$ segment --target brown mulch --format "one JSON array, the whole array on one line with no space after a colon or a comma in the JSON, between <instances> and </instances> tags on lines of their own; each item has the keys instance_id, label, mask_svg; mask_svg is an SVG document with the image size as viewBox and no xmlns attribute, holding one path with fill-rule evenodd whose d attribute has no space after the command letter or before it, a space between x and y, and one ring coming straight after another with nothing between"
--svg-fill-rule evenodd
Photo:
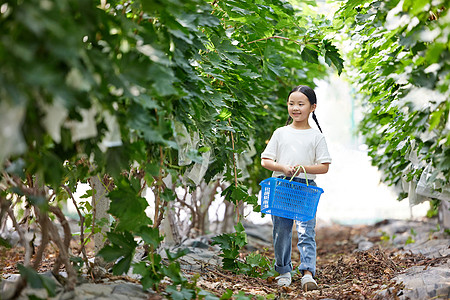
<instances>
[{"instance_id":1,"label":"brown mulch","mask_svg":"<svg viewBox=\"0 0 450 300\"><path fill-rule=\"evenodd\" d=\"M386 249L379 244L367 251L356 251L357 245L352 242L352 236L362 235L374 229L370 226L348 226L334 225L330 227L317 229L317 271L316 278L321 290L306 292L302 291L300 283L300 275L294 275L291 287L278 288L273 277L265 280L241 275L236 275L220 270L206 274L202 274L202 279L198 282L201 287L218 295L223 294L227 289L231 289L236 293L242 291L248 295L261 296L268 299L268 295L272 295L277 299L373 299L377 297L376 292L391 288L392 299L395 299L397 294L403 287L392 280L395 276L411 266L429 264L432 260L419 255L404 253L392 248ZM298 250L296 246L297 241L294 236L293 245L293 262L299 260ZM369 240L375 243L380 242L379 238L373 238Z\"/></svg>"},{"instance_id":2,"label":"brown mulch","mask_svg":"<svg viewBox=\"0 0 450 300\"><path fill-rule=\"evenodd\" d=\"M18 274L19 272L17 266L19 264L24 264L25 249L23 247L19 246L8 249L0 246L0 275L7 274ZM36 272L41 273L46 272L52 270L54 264L58 255L58 251L56 247L53 246L53 244L49 244L44 251L41 262ZM72 239L70 247L71 246L72 253L77 254L79 253L79 243ZM87 247L88 257L92 255L93 244L94 243L90 242ZM60 268L61 271L65 271L64 264ZM35 251L36 253L38 247L34 246ZM31 261L33 263L33 256Z\"/></svg>"},{"instance_id":3,"label":"brown mulch","mask_svg":"<svg viewBox=\"0 0 450 300\"><path fill-rule=\"evenodd\" d=\"M7 274L15 274L19 273L17 267L18 264L24 264L24 255L25 251L23 247L16 247L9 249L7 249L0 247L0 253L1 257L0 262L0 275ZM56 259L58 251L53 248L49 246L44 251L43 257L38 269L36 270L39 272L45 272L52 269ZM62 266L61 270L65 269Z\"/></svg>"},{"instance_id":4,"label":"brown mulch","mask_svg":"<svg viewBox=\"0 0 450 300\"><path fill-rule=\"evenodd\" d=\"M198 286L220 297L227 289L231 289L236 294L241 291L248 295L259 296L263 299L275 297L271 299L374 299L377 292L388 288L392 288L393 297L403 287L392 280L395 276L411 266L421 266L425 268L436 263L436 259L429 259L422 256L405 253L392 248L383 247L379 238L371 238L372 242L377 243L369 251L355 251L357 245L352 242L352 237L365 234L375 228L371 226L350 226L334 225L317 229L317 271L316 278L320 288L318 291L303 292L300 285L300 275L295 275L291 286L286 288L279 288L273 277L267 279L255 278L243 275L236 275L220 269L207 268L201 275L197 282ZM8 249L0 248L0 274L18 273L17 268L17 263L23 263L23 249L19 247ZM57 254L54 248L48 247L38 271L43 272L51 270ZM295 236L293 242L293 262L299 262L299 256ZM273 249L269 249L263 254L273 259Z\"/></svg>"}]
</instances>

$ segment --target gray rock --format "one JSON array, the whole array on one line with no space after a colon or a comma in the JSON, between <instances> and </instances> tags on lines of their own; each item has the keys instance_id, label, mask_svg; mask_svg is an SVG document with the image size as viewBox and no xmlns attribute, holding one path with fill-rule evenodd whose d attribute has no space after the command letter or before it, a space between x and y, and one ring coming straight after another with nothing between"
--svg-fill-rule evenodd
<instances>
[{"instance_id":1,"label":"gray rock","mask_svg":"<svg viewBox=\"0 0 450 300\"><path fill-rule=\"evenodd\" d=\"M211 247L210 242L210 237L208 236L203 236L193 239L188 239L184 240L181 244L181 246L192 248L195 248L208 249Z\"/></svg>"},{"instance_id":2,"label":"gray rock","mask_svg":"<svg viewBox=\"0 0 450 300\"><path fill-rule=\"evenodd\" d=\"M113 291L112 294L116 296L116 295L120 295L129 297L133 297L141 299L146 299L147 295L143 290L142 286L137 284L129 283L123 283L117 285L113 287Z\"/></svg>"},{"instance_id":3,"label":"gray rock","mask_svg":"<svg viewBox=\"0 0 450 300\"><path fill-rule=\"evenodd\" d=\"M425 270L423 266L417 266L407 269L405 273L401 274L394 278L397 282L402 282L405 286L400 299L448 299L450 296L450 264L443 265L445 266L430 267Z\"/></svg>"},{"instance_id":4,"label":"gray rock","mask_svg":"<svg viewBox=\"0 0 450 300\"><path fill-rule=\"evenodd\" d=\"M59 296L58 300L71 300L75 298L75 295L76 297L75 291L69 291L64 293L63 293Z\"/></svg>"},{"instance_id":5,"label":"gray rock","mask_svg":"<svg viewBox=\"0 0 450 300\"><path fill-rule=\"evenodd\" d=\"M113 294L113 296L112 294L108 300L138 300L145 299L147 298L138 297L128 296L117 294Z\"/></svg>"},{"instance_id":6,"label":"gray rock","mask_svg":"<svg viewBox=\"0 0 450 300\"><path fill-rule=\"evenodd\" d=\"M15 291L17 282L20 278L20 274L6 274L1 276L3 277L0 286L0 299L10 299ZM18 299L28 299L28 296L34 295L39 298L48 299L47 291L44 289L34 289L28 286L22 290L21 295ZM63 292L63 287L61 284L54 276L50 271L39 274L51 279L55 282L56 287L55 292L57 294ZM61 275L64 277L64 274Z\"/></svg>"},{"instance_id":7,"label":"gray rock","mask_svg":"<svg viewBox=\"0 0 450 300\"><path fill-rule=\"evenodd\" d=\"M375 245L372 242L368 241L363 241L359 243L358 242L358 246L357 251L366 251L373 247Z\"/></svg>"},{"instance_id":8,"label":"gray rock","mask_svg":"<svg viewBox=\"0 0 450 300\"><path fill-rule=\"evenodd\" d=\"M208 249L209 247L209 245L200 241L194 241L191 245L191 247L204 249Z\"/></svg>"},{"instance_id":9,"label":"gray rock","mask_svg":"<svg viewBox=\"0 0 450 300\"><path fill-rule=\"evenodd\" d=\"M424 233L428 233L436 228L437 223L434 219L426 222L422 221L395 220L388 220L381 225L376 228L379 233L384 232L389 236L395 235L399 235L403 233L410 234L411 228L415 230L417 234Z\"/></svg>"},{"instance_id":10,"label":"gray rock","mask_svg":"<svg viewBox=\"0 0 450 300\"><path fill-rule=\"evenodd\" d=\"M208 249L199 248L195 247L186 247L185 244L192 244L192 240L186 240L182 246L176 247L170 249L171 252L175 252L180 249L185 248L189 250L189 253L183 256L178 260L180 264L182 270L195 272L203 269L209 265L217 266L221 264L222 258L219 256L220 252L220 248L217 246L208 246ZM167 254L163 249L159 249L158 252L161 256L164 261L167 261Z\"/></svg>"},{"instance_id":11,"label":"gray rock","mask_svg":"<svg viewBox=\"0 0 450 300\"><path fill-rule=\"evenodd\" d=\"M378 300L391 299L398 299L400 293L401 294L403 293L401 290L399 294L394 295L394 288L392 287L388 288L384 287L383 289L379 291L375 294L374 299Z\"/></svg>"},{"instance_id":12,"label":"gray rock","mask_svg":"<svg viewBox=\"0 0 450 300\"><path fill-rule=\"evenodd\" d=\"M124 282L114 283L107 282L102 284L98 284L88 283L77 286L74 291L64 293L63 295L57 299L72 299L77 300L94 299L123 300L129 299L133 300L144 299L148 298L146 293L143 290L141 285L136 284L122 281Z\"/></svg>"},{"instance_id":13,"label":"gray rock","mask_svg":"<svg viewBox=\"0 0 450 300\"><path fill-rule=\"evenodd\" d=\"M244 223L245 232L246 232L249 242L249 244L253 246L257 246L257 244L261 244L269 246L273 245L272 244L272 224L260 224Z\"/></svg>"},{"instance_id":14,"label":"gray rock","mask_svg":"<svg viewBox=\"0 0 450 300\"><path fill-rule=\"evenodd\" d=\"M391 237L396 234L393 244L406 252L416 254L421 254L430 258L441 258L450 255L450 239L443 232L443 230L438 230L436 220L421 221L390 220L382 222L376 229L380 236L382 232ZM402 282L406 287L394 296L394 289L385 287L381 287L376 297L378 299L391 299L395 298L402 299L450 299L450 263L444 259L437 262L441 265L432 267L416 266L408 269L403 273L394 278L398 282ZM405 244L409 237L415 240L415 243ZM374 230L366 236L377 236Z\"/></svg>"},{"instance_id":15,"label":"gray rock","mask_svg":"<svg viewBox=\"0 0 450 300\"><path fill-rule=\"evenodd\" d=\"M405 245L407 241L410 236L408 233L409 232L403 232L405 233L397 234L393 241L393 244L397 246L401 247Z\"/></svg>"},{"instance_id":16,"label":"gray rock","mask_svg":"<svg viewBox=\"0 0 450 300\"><path fill-rule=\"evenodd\" d=\"M368 237L366 237L361 235L357 235L353 237L351 238L353 239L351 239L354 244L358 244L362 242L368 241Z\"/></svg>"},{"instance_id":17,"label":"gray rock","mask_svg":"<svg viewBox=\"0 0 450 300\"><path fill-rule=\"evenodd\" d=\"M98 284L90 283L87 283L80 285L75 288L77 295L84 294L84 295L107 296L111 294L113 290L114 286L105 284L100 285Z\"/></svg>"},{"instance_id":18,"label":"gray rock","mask_svg":"<svg viewBox=\"0 0 450 300\"><path fill-rule=\"evenodd\" d=\"M19 279L20 277L20 275L18 274L2 274L2 283L7 281L8 282L13 282Z\"/></svg>"},{"instance_id":19,"label":"gray rock","mask_svg":"<svg viewBox=\"0 0 450 300\"><path fill-rule=\"evenodd\" d=\"M47 291L44 289L34 289L27 287L22 292L20 296L17 300L21 300L30 299L31 296L34 296L41 299L45 299L49 298L48 295Z\"/></svg>"},{"instance_id":20,"label":"gray rock","mask_svg":"<svg viewBox=\"0 0 450 300\"><path fill-rule=\"evenodd\" d=\"M379 230L374 230L367 233L367 238L372 238L381 237L382 235L381 230L377 229Z\"/></svg>"},{"instance_id":21,"label":"gray rock","mask_svg":"<svg viewBox=\"0 0 450 300\"><path fill-rule=\"evenodd\" d=\"M16 283L17 277L16 279L4 280L2 280L0 288L0 299L10 299L13 295L16 288ZM18 277L20 277L19 274Z\"/></svg>"},{"instance_id":22,"label":"gray rock","mask_svg":"<svg viewBox=\"0 0 450 300\"><path fill-rule=\"evenodd\" d=\"M204 250L196 253L195 249L194 247L192 252L184 256L179 259L180 265L183 270L194 271L199 271L208 266L208 265L212 265L217 266L221 264L221 258L219 257L217 252L215 252Z\"/></svg>"},{"instance_id":23,"label":"gray rock","mask_svg":"<svg viewBox=\"0 0 450 300\"><path fill-rule=\"evenodd\" d=\"M403 247L404 250L409 251L415 254L421 254L427 257L432 258L444 257L445 256L450 255L450 239L432 239L427 241L423 243L416 242L416 243L409 244Z\"/></svg>"},{"instance_id":24,"label":"gray rock","mask_svg":"<svg viewBox=\"0 0 450 300\"><path fill-rule=\"evenodd\" d=\"M20 240L20 237L17 231L12 228L8 229L3 230L0 234L0 237L6 240L11 246L11 247L15 247L19 244Z\"/></svg>"}]
</instances>

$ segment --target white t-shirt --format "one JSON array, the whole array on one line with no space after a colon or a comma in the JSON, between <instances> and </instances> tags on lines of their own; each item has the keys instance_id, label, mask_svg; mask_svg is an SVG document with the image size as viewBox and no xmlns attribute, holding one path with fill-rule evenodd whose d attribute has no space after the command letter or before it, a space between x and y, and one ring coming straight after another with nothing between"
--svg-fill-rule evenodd
<instances>
[{"instance_id":1,"label":"white t-shirt","mask_svg":"<svg viewBox=\"0 0 450 300\"><path fill-rule=\"evenodd\" d=\"M301 165L305 165L303 166L325 163L331 163L331 159L324 136L317 130L312 128L303 130L295 129L289 126L284 126L275 130L269 142L261 155L261 158L268 158L273 160L280 164L292 166ZM285 175L281 172L274 171L272 175L274 177L283 176ZM307 173L307 178L312 180L316 178L316 175ZM295 177L305 178L303 171L301 174Z\"/></svg>"}]
</instances>

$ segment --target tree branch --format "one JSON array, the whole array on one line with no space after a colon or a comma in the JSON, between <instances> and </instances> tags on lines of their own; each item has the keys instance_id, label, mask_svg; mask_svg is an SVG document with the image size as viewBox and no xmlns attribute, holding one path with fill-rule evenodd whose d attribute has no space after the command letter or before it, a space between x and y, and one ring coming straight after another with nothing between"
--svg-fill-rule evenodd
<instances>
[{"instance_id":1,"label":"tree branch","mask_svg":"<svg viewBox=\"0 0 450 300\"><path fill-rule=\"evenodd\" d=\"M69 258L68 248L65 247L65 243L62 240L55 225L47 219L48 229L51 238L56 244L60 251L58 259L61 263L65 265L66 270L68 277L68 290L74 290L76 283L76 273L71 264ZM48 214L41 213L41 218L48 218Z\"/></svg>"},{"instance_id":2,"label":"tree branch","mask_svg":"<svg viewBox=\"0 0 450 300\"><path fill-rule=\"evenodd\" d=\"M18 224L11 207L7 207L7 212L12 221L13 225L16 229L16 230L19 235L21 244L23 245L25 249L24 266L26 266L26 267L30 265L31 253L31 248L28 242L27 241L25 236Z\"/></svg>"},{"instance_id":3,"label":"tree branch","mask_svg":"<svg viewBox=\"0 0 450 300\"><path fill-rule=\"evenodd\" d=\"M72 236L68 223L64 215L61 210L57 207L53 206L49 206L49 211L53 213L58 219L64 231L64 237L63 244L65 248L66 250L67 248L67 255L69 256L70 241ZM59 267L63 260L59 258L60 256L61 258L61 253L60 253L58 259L54 266L53 271L54 274L57 274L59 270Z\"/></svg>"},{"instance_id":4,"label":"tree branch","mask_svg":"<svg viewBox=\"0 0 450 300\"><path fill-rule=\"evenodd\" d=\"M38 251L36 252L35 259L33 264L33 268L37 270L38 267L42 260L43 253L48 244L49 240L49 237L47 229L46 231L47 225L45 224L46 220L46 219L41 220L40 216L37 221L40 224L41 228L41 235L42 233L41 241L40 245L38 247Z\"/></svg>"},{"instance_id":5,"label":"tree branch","mask_svg":"<svg viewBox=\"0 0 450 300\"><path fill-rule=\"evenodd\" d=\"M85 247L84 232L84 224L85 218L82 214L71 191L68 186L64 185L61 186L68 192L68 193L71 198L73 203L75 207L80 220L80 253L82 253L84 262L86 263L86 266L88 266L88 260Z\"/></svg>"},{"instance_id":6,"label":"tree branch","mask_svg":"<svg viewBox=\"0 0 450 300\"><path fill-rule=\"evenodd\" d=\"M208 202L207 206L206 211L208 210L212 203L215 199L215 196L217 192L217 189L220 185L220 179L217 179L216 183L214 184L213 191L210 196L209 202Z\"/></svg>"},{"instance_id":7,"label":"tree branch","mask_svg":"<svg viewBox=\"0 0 450 300\"><path fill-rule=\"evenodd\" d=\"M230 131L231 135L232 144L233 154L234 175L235 183L235 187L239 186L238 185L237 178L237 170L235 154L235 149L234 136L232 131ZM240 220L240 214L239 205L240 201L236 201L236 205L237 221L239 224ZM232 127L231 120L230 118L228 119L230 127Z\"/></svg>"},{"instance_id":8,"label":"tree branch","mask_svg":"<svg viewBox=\"0 0 450 300\"><path fill-rule=\"evenodd\" d=\"M153 228L158 228L162 220L162 216L161 219L159 216L162 209L165 204L161 205L161 200L160 196L162 187L162 175L164 159L163 153L162 146L159 146L160 161L160 165L159 174L157 185L157 192L155 196L155 216L154 214L155 221L153 225Z\"/></svg>"}]
</instances>

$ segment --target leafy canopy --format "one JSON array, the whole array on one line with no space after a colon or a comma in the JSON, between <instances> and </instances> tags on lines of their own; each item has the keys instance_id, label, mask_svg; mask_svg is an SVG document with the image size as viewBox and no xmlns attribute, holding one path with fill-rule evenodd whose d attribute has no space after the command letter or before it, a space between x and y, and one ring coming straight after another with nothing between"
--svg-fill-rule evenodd
<instances>
[{"instance_id":1,"label":"leafy canopy","mask_svg":"<svg viewBox=\"0 0 450 300\"><path fill-rule=\"evenodd\" d=\"M384 172L384 181L399 186L403 181L417 180L426 164L430 164L432 168L431 180L436 186L448 185L450 178L450 128L449 117L450 105L449 74L450 66L449 31L450 21L447 1L400 1L396 0L382 1L366 1L345 1L335 16L335 26L347 35L351 40L346 67L350 79L358 86L362 104L365 109L365 113L360 128L374 165ZM403 193L400 197L405 197L408 193Z\"/></svg>"}]
</instances>

